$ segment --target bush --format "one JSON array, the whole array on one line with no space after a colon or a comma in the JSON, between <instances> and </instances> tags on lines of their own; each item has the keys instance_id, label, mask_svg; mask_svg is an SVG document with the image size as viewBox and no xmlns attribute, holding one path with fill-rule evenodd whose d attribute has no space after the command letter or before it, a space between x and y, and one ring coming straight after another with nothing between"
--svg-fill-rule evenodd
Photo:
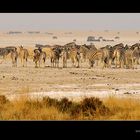
<instances>
[{"instance_id":1,"label":"bush","mask_svg":"<svg viewBox=\"0 0 140 140\"><path fill-rule=\"evenodd\" d=\"M3 95L0 95L0 104L5 104L10 101Z\"/></svg>"},{"instance_id":2,"label":"bush","mask_svg":"<svg viewBox=\"0 0 140 140\"><path fill-rule=\"evenodd\" d=\"M97 98L92 97L90 98L85 98L82 102L81 100L80 104L75 105L71 110L70 114L73 116L73 115L75 116L82 113L84 117L85 116L95 116L96 114L105 115L109 113L110 112L108 108L103 105L102 101L101 101Z\"/></svg>"},{"instance_id":3,"label":"bush","mask_svg":"<svg viewBox=\"0 0 140 140\"><path fill-rule=\"evenodd\" d=\"M25 102L25 106L27 106L27 108L31 108L38 109L43 107L43 105L40 101L36 100L34 101L27 101Z\"/></svg>"},{"instance_id":4,"label":"bush","mask_svg":"<svg viewBox=\"0 0 140 140\"><path fill-rule=\"evenodd\" d=\"M49 97L43 97L42 103L46 106L49 106L47 107L51 106L55 106L56 107L57 106L59 101L57 99L53 99Z\"/></svg>"},{"instance_id":5,"label":"bush","mask_svg":"<svg viewBox=\"0 0 140 140\"><path fill-rule=\"evenodd\" d=\"M66 98L62 98L61 101L60 100L57 104L57 109L58 107L59 111L64 112L68 112L72 106L73 105L72 101L70 101Z\"/></svg>"},{"instance_id":6,"label":"bush","mask_svg":"<svg viewBox=\"0 0 140 140\"><path fill-rule=\"evenodd\" d=\"M101 101L97 98L92 97L90 98L86 98L82 100L83 101L77 103L75 102L70 101L66 98L62 98L61 100L53 99L49 97L45 97L40 101L37 100L33 101L26 101L26 106L23 111L25 115L31 109L39 109L45 107L47 108L52 106L53 107L54 107L59 111L63 113L68 113L73 119L73 117L75 118L80 116L85 117L92 117L96 115L108 115L109 112L110 114L110 110L104 105L102 101Z\"/></svg>"}]
</instances>

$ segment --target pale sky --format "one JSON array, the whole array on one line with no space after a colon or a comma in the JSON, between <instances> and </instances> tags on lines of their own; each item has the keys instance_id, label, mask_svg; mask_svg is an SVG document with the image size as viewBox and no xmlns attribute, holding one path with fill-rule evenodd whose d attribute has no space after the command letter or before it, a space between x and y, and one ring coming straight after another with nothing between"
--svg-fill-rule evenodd
<instances>
[{"instance_id":1,"label":"pale sky","mask_svg":"<svg viewBox=\"0 0 140 140\"><path fill-rule=\"evenodd\" d=\"M65 29L69 30L73 29L82 30L117 30L121 29L126 30L140 30L140 13L0 13L0 30L15 30L19 31L20 30L27 31L32 30L39 31L56 30L54 29L60 30Z\"/></svg>"}]
</instances>

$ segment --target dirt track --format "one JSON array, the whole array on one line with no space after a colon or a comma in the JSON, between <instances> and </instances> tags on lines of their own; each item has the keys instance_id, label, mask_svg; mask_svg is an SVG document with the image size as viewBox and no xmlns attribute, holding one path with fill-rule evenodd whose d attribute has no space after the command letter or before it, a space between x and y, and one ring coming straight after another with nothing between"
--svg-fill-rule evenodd
<instances>
[{"instance_id":1,"label":"dirt track","mask_svg":"<svg viewBox=\"0 0 140 140\"><path fill-rule=\"evenodd\" d=\"M0 64L0 94L3 94L10 98L14 95L22 95L26 93L30 95L47 95L58 98L61 97L69 97L74 99L86 96L92 96L103 97L115 95L119 97L133 97L140 98L140 65L137 69L131 70L133 69L110 69L106 68L102 70L102 69L96 67L96 68L89 69L84 63L82 66L83 68L62 68L60 63L60 68L52 68L48 67L49 61L46 62L46 68L34 68L34 63L30 60L28 63L28 67L21 67L20 63L18 63L18 67L16 68L11 67L11 61L6 61ZM127 92L129 94L123 94ZM70 63L69 66L70 67Z\"/></svg>"}]
</instances>

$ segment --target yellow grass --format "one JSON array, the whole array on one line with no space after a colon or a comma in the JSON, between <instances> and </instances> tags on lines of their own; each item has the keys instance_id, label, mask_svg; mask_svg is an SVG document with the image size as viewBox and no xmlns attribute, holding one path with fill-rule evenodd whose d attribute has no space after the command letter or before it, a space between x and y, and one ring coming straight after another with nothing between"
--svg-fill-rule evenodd
<instances>
[{"instance_id":1,"label":"yellow grass","mask_svg":"<svg viewBox=\"0 0 140 140\"><path fill-rule=\"evenodd\" d=\"M108 108L109 106L109 108L114 115L110 116L109 115L107 119L110 120L140 120L140 101L135 99L121 99L113 97L110 97L104 101L104 103Z\"/></svg>"},{"instance_id":2,"label":"yellow grass","mask_svg":"<svg viewBox=\"0 0 140 140\"><path fill-rule=\"evenodd\" d=\"M102 115L99 113L98 113L94 116L83 116L85 115L81 113L77 116L72 116L68 113L70 112L63 112L59 110L56 106L45 106L47 105L43 104L43 101L32 100L27 99L27 97L22 98L20 98L20 99L7 102L8 103L2 103L0 100L0 120L139 120L140 118L140 103L138 100L130 99L121 99L113 97L109 97L109 98L104 100L103 103L106 107L108 107L110 111L111 112L106 115ZM98 109L95 111L98 112ZM27 102L28 100L28 104Z\"/></svg>"},{"instance_id":3,"label":"yellow grass","mask_svg":"<svg viewBox=\"0 0 140 140\"><path fill-rule=\"evenodd\" d=\"M48 107L44 106L39 107L38 105L36 106L31 107L27 105L27 98L25 97L26 98L21 98L17 100L12 101L3 105L0 105L1 106L3 107L1 108L0 109L0 120L67 120L68 116L69 115L59 112L55 107L51 107L47 108ZM31 103L33 106L32 102Z\"/></svg>"}]
</instances>

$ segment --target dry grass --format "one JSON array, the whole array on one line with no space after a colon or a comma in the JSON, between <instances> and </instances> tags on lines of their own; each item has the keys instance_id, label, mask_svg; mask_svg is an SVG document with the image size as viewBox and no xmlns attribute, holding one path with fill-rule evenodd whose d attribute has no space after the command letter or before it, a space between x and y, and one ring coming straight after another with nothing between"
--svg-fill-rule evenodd
<instances>
[{"instance_id":1,"label":"dry grass","mask_svg":"<svg viewBox=\"0 0 140 140\"><path fill-rule=\"evenodd\" d=\"M106 119L111 120L140 120L140 104L139 100L133 99L126 99L126 98L124 99L112 97L110 97L104 101L104 103L108 108L109 106L110 111L114 114L110 116Z\"/></svg>"},{"instance_id":2,"label":"dry grass","mask_svg":"<svg viewBox=\"0 0 140 140\"><path fill-rule=\"evenodd\" d=\"M7 100L5 96L0 96L0 120L139 120L140 118L140 102L135 100L129 99L120 99L112 97L108 97L110 98L103 100L105 101L101 101L97 98L91 97L93 98L86 98L83 100L79 102L74 102L70 101L66 98L60 99L62 100L53 99L46 97L41 100L35 100L27 99L27 97L21 98L17 100L9 101Z\"/></svg>"}]
</instances>

